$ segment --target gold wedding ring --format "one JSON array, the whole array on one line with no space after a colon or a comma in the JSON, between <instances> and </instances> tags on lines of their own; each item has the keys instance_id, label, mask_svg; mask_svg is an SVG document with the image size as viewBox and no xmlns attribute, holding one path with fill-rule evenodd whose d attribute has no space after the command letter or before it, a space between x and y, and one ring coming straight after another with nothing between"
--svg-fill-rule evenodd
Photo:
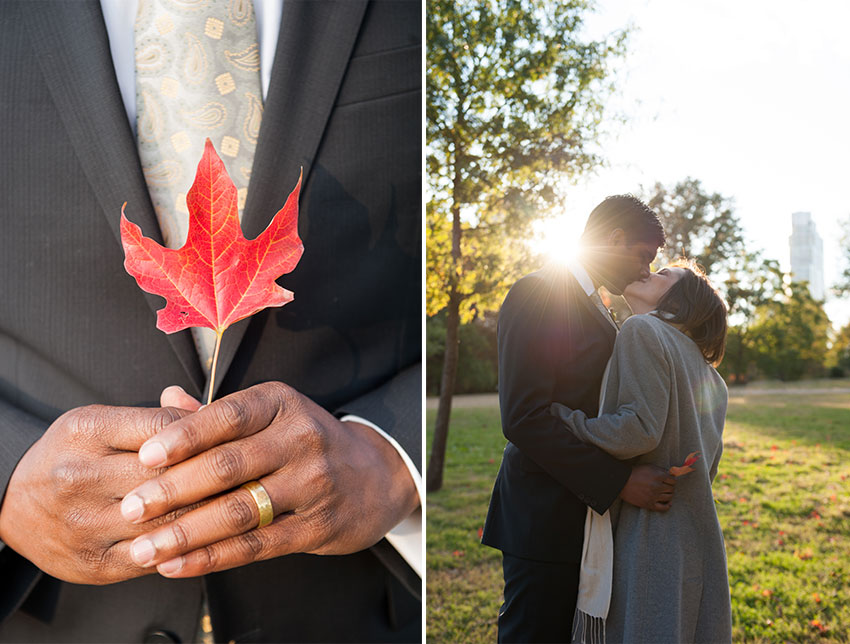
<instances>
[{"instance_id":1,"label":"gold wedding ring","mask_svg":"<svg viewBox=\"0 0 850 644\"><path fill-rule=\"evenodd\" d=\"M270 497L264 487L257 480L248 482L240 486L250 492L257 506L259 513L259 523L257 528L261 528L271 523L274 517L272 503Z\"/></svg>"}]
</instances>

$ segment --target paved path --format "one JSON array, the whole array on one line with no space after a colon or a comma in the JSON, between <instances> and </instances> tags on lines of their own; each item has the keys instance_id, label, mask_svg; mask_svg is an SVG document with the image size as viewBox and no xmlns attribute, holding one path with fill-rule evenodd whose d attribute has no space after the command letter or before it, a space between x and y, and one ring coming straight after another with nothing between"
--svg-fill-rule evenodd
<instances>
[{"instance_id":1,"label":"paved path","mask_svg":"<svg viewBox=\"0 0 850 644\"><path fill-rule=\"evenodd\" d=\"M787 386L789 387L766 388L730 387L730 397L734 397L766 395L797 395L850 394L850 388L824 388ZM493 407L498 406L498 395L494 393L488 394L473 394L457 395L453 397L452 408L458 408ZM438 397L427 397L426 404L426 409L438 409Z\"/></svg>"},{"instance_id":2,"label":"paved path","mask_svg":"<svg viewBox=\"0 0 850 644\"><path fill-rule=\"evenodd\" d=\"M495 392L488 394L471 394L455 395L452 400L452 408L494 407L498 407L498 396ZM439 400L437 397L428 397L426 401L426 409L437 409Z\"/></svg>"}]
</instances>

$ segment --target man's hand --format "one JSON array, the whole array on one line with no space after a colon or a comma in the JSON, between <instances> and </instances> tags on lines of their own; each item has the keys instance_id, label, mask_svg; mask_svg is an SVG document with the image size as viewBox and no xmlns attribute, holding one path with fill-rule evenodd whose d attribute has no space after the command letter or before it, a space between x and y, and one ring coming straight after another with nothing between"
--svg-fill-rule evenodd
<instances>
[{"instance_id":1,"label":"man's hand","mask_svg":"<svg viewBox=\"0 0 850 644\"><path fill-rule=\"evenodd\" d=\"M127 520L140 523L216 494L220 497L133 541L132 555L137 563L171 577L196 576L290 553L341 554L356 552L373 545L420 504L414 483L401 457L387 441L372 429L355 423L343 423L304 396L282 383L264 383L228 396L201 408L198 402L177 390L167 389L162 400L198 411L172 424L142 445L138 459L148 467L169 466L167 471L135 488L123 500L122 511ZM259 480L271 498L275 517L271 524L257 530L260 514L250 493L238 486L252 480Z\"/></svg>"},{"instance_id":2,"label":"man's hand","mask_svg":"<svg viewBox=\"0 0 850 644\"><path fill-rule=\"evenodd\" d=\"M635 506L649 510L661 512L665 512L670 509L675 485L675 478L666 470L657 466L645 464L634 467L626 484L620 494L621 499Z\"/></svg>"},{"instance_id":3,"label":"man's hand","mask_svg":"<svg viewBox=\"0 0 850 644\"><path fill-rule=\"evenodd\" d=\"M146 574L145 570L134 564L130 557L130 544L132 539L153 527L132 525L122 519L119 509L120 500L129 490L159 473L140 465L136 452L143 443L173 421L189 413L181 410L113 407L95 405L71 410L56 420L43 435L25 454L12 474L0 512L0 540L50 575L73 583L96 584L111 583Z\"/></svg>"}]
</instances>

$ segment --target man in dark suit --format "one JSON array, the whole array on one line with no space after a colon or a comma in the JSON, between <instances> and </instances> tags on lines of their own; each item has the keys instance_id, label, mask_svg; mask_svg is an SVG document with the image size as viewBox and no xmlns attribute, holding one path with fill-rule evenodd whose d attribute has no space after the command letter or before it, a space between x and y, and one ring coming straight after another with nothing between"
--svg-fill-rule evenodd
<instances>
[{"instance_id":1,"label":"man in dark suit","mask_svg":"<svg viewBox=\"0 0 850 644\"><path fill-rule=\"evenodd\" d=\"M122 202L149 237L161 238L118 87L99 2L5 2L0 9L0 377L0 575L0 641L190 641L195 638L206 596L216 641L410 641L420 639L420 578L381 535L418 505L415 487L400 451L368 426L340 420L349 413L384 430L418 468L421 442L421 194L421 9L418 2L306 2L286 0L242 224L247 238L255 237L282 205L304 167L299 226L306 252L296 270L280 280L297 298L282 309L267 309L224 333L214 404L197 413L157 407L162 387L176 383L187 393L164 397L189 408L201 396L205 378L188 331L166 336L153 326L162 299L144 294L124 270L118 230ZM191 563L172 580L138 564L130 554L133 540L175 520L173 514L135 524L120 514L121 498L164 470L143 467L136 452L144 441L178 423L193 423L228 448L228 458L212 459L232 474L234 462L251 471L258 456L233 434L257 436L287 453L291 496L281 511L302 522L280 521L256 531L257 515L244 516L236 537L196 550L210 556L203 567Z\"/></svg>"},{"instance_id":2,"label":"man in dark suit","mask_svg":"<svg viewBox=\"0 0 850 644\"><path fill-rule=\"evenodd\" d=\"M587 505L602 514L618 496L638 506L665 512L672 497L673 479L663 470L649 466L631 467L593 446L582 443L548 412L551 402L558 402L596 417L603 375L618 329L595 291L601 286L618 295L628 283L648 277L649 267L665 237L656 214L633 196L615 196L604 200L590 215L582 239L582 259L568 266L554 264L520 279L509 291L499 315L499 394L503 432L508 441L493 492L482 541L503 551L505 598L499 617L499 640L503 642L544 642L569 641L576 601Z\"/></svg>"}]
</instances>

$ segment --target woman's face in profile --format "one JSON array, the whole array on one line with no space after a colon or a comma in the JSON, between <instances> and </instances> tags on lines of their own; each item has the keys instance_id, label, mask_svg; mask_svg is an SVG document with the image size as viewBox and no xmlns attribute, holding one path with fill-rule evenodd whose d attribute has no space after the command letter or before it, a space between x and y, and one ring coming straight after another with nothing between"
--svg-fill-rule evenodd
<instances>
[{"instance_id":1,"label":"woman's face in profile","mask_svg":"<svg viewBox=\"0 0 850 644\"><path fill-rule=\"evenodd\" d=\"M683 277L687 269L680 267L665 267L654 273L650 273L647 278L633 282L626 286L623 294L634 313L644 313L654 310L657 304L674 283Z\"/></svg>"}]
</instances>

